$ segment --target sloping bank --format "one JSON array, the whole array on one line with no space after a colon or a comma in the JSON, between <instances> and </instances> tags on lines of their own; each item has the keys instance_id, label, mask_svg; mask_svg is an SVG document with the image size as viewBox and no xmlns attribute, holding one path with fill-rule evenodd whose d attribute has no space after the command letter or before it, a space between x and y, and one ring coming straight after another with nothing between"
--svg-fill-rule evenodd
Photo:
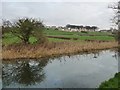
<instances>
[{"instance_id":1,"label":"sloping bank","mask_svg":"<svg viewBox=\"0 0 120 90\"><path fill-rule=\"evenodd\" d=\"M107 89L113 88L115 90L120 90L120 89L117 88L120 88L119 84L120 86L120 79L119 81L120 77L120 72L118 73L116 73L114 77L114 78L109 79L109 80L102 83L101 84L99 87L99 90L105 90L106 87L106 89L109 88Z\"/></svg>"},{"instance_id":2,"label":"sloping bank","mask_svg":"<svg viewBox=\"0 0 120 90\"><path fill-rule=\"evenodd\" d=\"M17 45L4 46L2 52L2 56L3 60L14 59L20 59L24 58L28 59L31 58L29 59L38 58L47 58L59 56L64 55L68 55L80 53L86 52L90 52L96 50L100 50L113 48L118 46L118 43L113 41L111 42L63 42L49 43L40 45L40 44L29 45L25 45L21 44Z\"/></svg>"}]
</instances>

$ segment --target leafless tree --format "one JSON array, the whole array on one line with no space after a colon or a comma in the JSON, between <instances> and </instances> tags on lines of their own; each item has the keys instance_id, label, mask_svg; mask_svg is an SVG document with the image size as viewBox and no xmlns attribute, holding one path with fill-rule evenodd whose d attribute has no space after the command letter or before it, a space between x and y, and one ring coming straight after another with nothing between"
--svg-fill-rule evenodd
<instances>
[{"instance_id":1,"label":"leafless tree","mask_svg":"<svg viewBox=\"0 0 120 90\"><path fill-rule=\"evenodd\" d=\"M118 43L120 44L120 1L117 1L119 2L112 4L114 5L109 6L109 8L112 8L115 12L115 14L112 20L118 27L118 32L116 36L117 36Z\"/></svg>"}]
</instances>

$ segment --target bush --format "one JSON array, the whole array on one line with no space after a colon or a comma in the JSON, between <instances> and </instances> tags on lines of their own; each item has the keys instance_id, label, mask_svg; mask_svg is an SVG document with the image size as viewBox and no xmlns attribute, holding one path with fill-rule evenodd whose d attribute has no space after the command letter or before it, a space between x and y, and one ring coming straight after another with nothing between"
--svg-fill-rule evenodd
<instances>
[{"instance_id":1,"label":"bush","mask_svg":"<svg viewBox=\"0 0 120 90\"><path fill-rule=\"evenodd\" d=\"M89 33L86 31L81 31L81 33Z\"/></svg>"}]
</instances>

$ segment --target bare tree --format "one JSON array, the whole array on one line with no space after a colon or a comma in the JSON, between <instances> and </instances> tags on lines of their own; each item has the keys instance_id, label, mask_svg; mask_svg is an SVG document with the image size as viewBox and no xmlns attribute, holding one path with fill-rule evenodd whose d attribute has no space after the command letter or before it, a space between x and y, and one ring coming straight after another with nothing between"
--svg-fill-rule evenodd
<instances>
[{"instance_id":1,"label":"bare tree","mask_svg":"<svg viewBox=\"0 0 120 90\"><path fill-rule=\"evenodd\" d=\"M115 15L112 20L118 27L118 32L116 36L117 36L118 43L120 44L120 1L118 1L118 2L111 6L108 7L111 8L115 11Z\"/></svg>"}]
</instances>

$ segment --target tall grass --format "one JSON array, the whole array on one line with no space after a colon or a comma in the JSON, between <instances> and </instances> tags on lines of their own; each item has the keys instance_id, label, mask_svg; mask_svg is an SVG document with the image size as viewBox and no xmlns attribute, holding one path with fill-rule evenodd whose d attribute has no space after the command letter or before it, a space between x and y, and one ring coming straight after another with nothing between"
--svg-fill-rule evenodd
<instances>
[{"instance_id":1,"label":"tall grass","mask_svg":"<svg viewBox=\"0 0 120 90\"><path fill-rule=\"evenodd\" d=\"M72 54L76 53L85 52L94 51L92 50L106 49L116 47L118 46L117 42L88 42L82 41L84 42L51 42L43 44L42 44L26 45L22 44L6 46L4 46L2 51L3 59L9 59L24 58L39 58L50 57L62 55Z\"/></svg>"}]
</instances>

